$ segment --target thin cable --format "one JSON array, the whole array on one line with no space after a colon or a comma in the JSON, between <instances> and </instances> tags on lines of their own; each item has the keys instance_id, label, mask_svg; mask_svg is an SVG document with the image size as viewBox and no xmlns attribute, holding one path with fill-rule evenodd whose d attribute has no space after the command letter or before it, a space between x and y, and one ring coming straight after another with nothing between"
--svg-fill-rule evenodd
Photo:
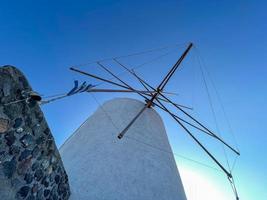
<instances>
[{"instance_id":1,"label":"thin cable","mask_svg":"<svg viewBox=\"0 0 267 200\"><path fill-rule=\"evenodd\" d=\"M210 104L211 106L214 117L215 122L216 124L217 129L218 127L218 126L214 110L213 109L213 105L211 101L211 99L207 85L206 81L202 67L200 60L200 57L198 57L201 71L205 85L205 86L207 90L208 95ZM236 200L239 200L238 192L237 191L233 176L231 174L231 177L229 176L227 177L229 181L232 188L234 194L236 198ZM226 156L227 163L230 173L232 174L233 167L235 166L236 161L237 157L236 157L234 162L232 168L230 166L226 152L224 146L222 146L224 152L225 158ZM220 134L219 130L218 129L218 134ZM222 102L221 105L223 108ZM195 51L196 53L196 49L195 47ZM237 147L236 147L237 149L239 148ZM218 96L218 91L217 94ZM218 98L219 100L219 97Z\"/></svg>"},{"instance_id":2,"label":"thin cable","mask_svg":"<svg viewBox=\"0 0 267 200\"><path fill-rule=\"evenodd\" d=\"M213 79L211 75L205 66L204 69L206 72L214 89L219 102L223 112L226 122L233 139L235 143L235 145L238 151L240 151L239 148L239 146L235 135L230 122L225 110L224 105L223 106L222 100L217 88ZM196 46L195 48L195 51L198 55L199 59L201 60L203 64L205 64L204 60L198 50Z\"/></svg>"},{"instance_id":3,"label":"thin cable","mask_svg":"<svg viewBox=\"0 0 267 200\"><path fill-rule=\"evenodd\" d=\"M178 49L176 48L174 49L173 49L167 52L166 53L153 58L138 65L134 67L130 68L130 70L135 70L140 68L146 65L162 58L170 54L175 52ZM127 71L123 72L122 72L117 75L119 77L124 76L122 75L127 74ZM118 59L122 57L116 57L112 59L113 61ZM106 83L99 83L98 86L104 84ZM110 80L114 80L116 78L110 78L112 79L108 79Z\"/></svg>"},{"instance_id":4,"label":"thin cable","mask_svg":"<svg viewBox=\"0 0 267 200\"><path fill-rule=\"evenodd\" d=\"M183 159L203 166L214 170L219 172L222 173L222 171L216 168L199 161L192 159L177 153L168 151L150 144L139 140L128 135L125 135L127 136L123 136L129 139L133 140L139 143L152 148L157 150L163 152L170 154L172 154L177 157L179 157Z\"/></svg>"},{"instance_id":5,"label":"thin cable","mask_svg":"<svg viewBox=\"0 0 267 200\"><path fill-rule=\"evenodd\" d=\"M105 110L102 105L101 103L100 105L100 103L97 99L93 93L90 93L90 94L94 100L98 105L103 112L106 116L108 119L112 124L115 129L117 129L118 132L121 130L116 126L115 121L114 123L112 119L107 112Z\"/></svg>"},{"instance_id":6,"label":"thin cable","mask_svg":"<svg viewBox=\"0 0 267 200\"><path fill-rule=\"evenodd\" d=\"M219 128L217 119L214 108L213 103L212 101L210 92L208 86L205 76L200 60L197 61L199 61L199 65L202 77L205 87L208 98L209 104L212 111L213 118L216 126L217 131L220 137L222 138L220 131L220 128ZM226 159L227 164L229 171L231 170L230 163L229 165L229 160L224 146L223 145L222 143L221 146L223 150L224 155Z\"/></svg>"},{"instance_id":7,"label":"thin cable","mask_svg":"<svg viewBox=\"0 0 267 200\"><path fill-rule=\"evenodd\" d=\"M236 156L232 165L231 170L232 172L234 170L236 163L238 159L238 156Z\"/></svg>"},{"instance_id":8,"label":"thin cable","mask_svg":"<svg viewBox=\"0 0 267 200\"><path fill-rule=\"evenodd\" d=\"M73 67L77 67L89 65L94 63L107 61L112 60L115 58L124 58L134 56L136 56L149 53L162 50L167 49L173 47L181 47L185 45L186 44L188 43L180 43L178 44L169 45L165 46L156 48L142 51L137 52L130 54L124 55L113 57L102 59L94 61L93 61L86 63L74 65Z\"/></svg>"}]
</instances>

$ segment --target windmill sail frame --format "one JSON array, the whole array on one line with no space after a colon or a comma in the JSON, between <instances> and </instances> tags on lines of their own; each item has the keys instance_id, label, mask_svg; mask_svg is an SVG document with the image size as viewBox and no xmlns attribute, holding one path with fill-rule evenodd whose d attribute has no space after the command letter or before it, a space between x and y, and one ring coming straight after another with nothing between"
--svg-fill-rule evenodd
<instances>
[{"instance_id":1,"label":"windmill sail frame","mask_svg":"<svg viewBox=\"0 0 267 200\"><path fill-rule=\"evenodd\" d=\"M185 125L186 124L214 138L220 142L234 153L239 156L240 152L226 142L220 137L204 125L198 120L184 110L183 108L190 109L192 108L178 104L174 102L165 95L163 90L182 62L189 52L193 46L193 43L190 43L186 49L180 57L160 83L157 88L153 87L141 78L132 70L131 70L121 63L117 58L113 58L114 61L122 67L128 72L136 78L141 83L145 90L145 91L135 89L116 75L110 70L101 62L96 62L98 65L100 67L118 81L121 83L115 82L75 68L71 66L70 70L110 84L124 89L126 90L121 92L132 92L137 94L145 99L146 104L128 124L118 135L118 139L122 139L125 134L134 123L141 114L148 108L155 106L160 109L169 114L175 121L201 148L216 164L226 175L234 191L236 199L238 200L239 198L231 171L228 171L215 157L193 134ZM173 106L193 121L196 125L187 121L176 115L167 108L166 107L163 102L171 104ZM109 92L116 92L111 90Z\"/></svg>"}]
</instances>

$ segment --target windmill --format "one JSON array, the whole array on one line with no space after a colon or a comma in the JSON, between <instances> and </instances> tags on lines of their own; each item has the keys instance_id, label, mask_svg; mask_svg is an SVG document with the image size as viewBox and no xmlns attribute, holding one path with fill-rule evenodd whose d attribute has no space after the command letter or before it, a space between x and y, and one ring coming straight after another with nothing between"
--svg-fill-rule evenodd
<instances>
[{"instance_id":1,"label":"windmill","mask_svg":"<svg viewBox=\"0 0 267 200\"><path fill-rule=\"evenodd\" d=\"M179 67L182 62L193 47L191 42L186 49L177 61L171 68L156 88L152 86L138 75L137 75L135 71L130 69L120 62L118 58L113 58L114 63L115 62L124 69L141 83L144 88L143 90L139 90L134 88L129 84L124 81L116 75L106 66L101 62L97 62L98 66L111 75L114 79L118 80L116 82L98 76L81 70L73 67L69 69L73 71L90 77L121 88L120 90L104 90L106 89L98 90L96 88L95 92L130 92L135 93L144 98L145 104L140 110L132 119L123 130L117 134L118 139L122 140L124 136L135 123L137 119L141 116L144 111L153 107L160 109L167 113L173 119L175 123L179 125L193 140L215 163L225 174L231 185L237 200L239 199L237 191L235 186L234 179L230 171L228 171L218 159L206 148L204 144L200 142L196 136L186 127L189 126L213 138L221 143L235 154L239 156L241 153L226 142L219 136L213 131L208 128L202 123L197 119L187 112L186 109L191 109L191 108L174 102L168 97L164 90L169 81L175 73ZM171 104L175 110L177 110L185 115L189 119L194 122L192 123L185 119L180 117L172 111L166 107L165 103ZM95 90L88 90L88 92L92 92Z\"/></svg>"},{"instance_id":2,"label":"windmill","mask_svg":"<svg viewBox=\"0 0 267 200\"><path fill-rule=\"evenodd\" d=\"M186 111L193 108L173 102L167 95L171 93L165 91L165 87L173 76L194 45L191 42L177 61L171 68L156 88L152 86L142 78L132 69L130 69L119 60L119 57L111 59L140 82L144 89L136 89L116 75L101 61L96 62L98 66L112 76L116 81L109 80L101 77L81 70L74 67L69 68L73 71L82 74L109 84L120 88L118 89L105 89L97 88L98 85L87 84L85 81L79 86L78 80L74 82L74 86L68 93L51 98L47 100L42 100L38 93L31 91L25 95L25 98L6 103L5 105L13 104L24 101L29 102L32 100L38 101L42 105L60 99L84 92L93 93L97 92L112 93L116 92L121 93L132 93L137 94L143 98L144 102L136 114L132 116L132 117L122 129L118 130L116 139L121 142L125 137L131 134L131 130L138 120L144 115L146 111L152 110L152 107L160 109L169 115L174 121L178 125L183 129L185 133L189 135L193 140L210 158L225 174L230 183L234 193L236 200L240 200L236 188L233 175L230 170L227 170L224 166L208 149L192 132L188 127L190 127L203 133L218 141L239 157L240 152L226 142L214 132L193 116ZM173 112L178 111L182 113L187 118L182 118ZM165 103L167 103L173 106L173 111L166 107ZM166 134L163 129L160 134ZM131 102L127 100L126 105ZM173 161L170 158L170 163ZM180 184L179 181L176 183ZM146 126L147 132L148 130Z\"/></svg>"}]
</instances>

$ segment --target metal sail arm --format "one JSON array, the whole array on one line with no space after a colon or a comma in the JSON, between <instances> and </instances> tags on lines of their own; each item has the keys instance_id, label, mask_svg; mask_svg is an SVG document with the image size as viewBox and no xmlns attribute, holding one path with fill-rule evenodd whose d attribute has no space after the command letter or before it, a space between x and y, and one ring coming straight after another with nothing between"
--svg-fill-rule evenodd
<instances>
[{"instance_id":1,"label":"metal sail arm","mask_svg":"<svg viewBox=\"0 0 267 200\"><path fill-rule=\"evenodd\" d=\"M134 93L139 92L143 94L148 94L154 91L135 90L137 91L129 89L128 90L124 89L126 90L118 89L90 89L85 92L112 92L127 93Z\"/></svg>"},{"instance_id":2,"label":"metal sail arm","mask_svg":"<svg viewBox=\"0 0 267 200\"><path fill-rule=\"evenodd\" d=\"M95 75L91 74L87 72L82 71L78 69L71 67L70 70L77 72L90 77L106 82L111 84L114 85L121 87L125 89L130 89L130 88L125 86L109 80L105 79Z\"/></svg>"},{"instance_id":3,"label":"metal sail arm","mask_svg":"<svg viewBox=\"0 0 267 200\"><path fill-rule=\"evenodd\" d=\"M150 92L150 94L146 94L146 95L151 97L153 99L157 92L154 88L144 81L138 76L135 74L134 70L131 70L124 65L115 58L113 60L127 71L136 78L137 78L137 79L143 86L148 92L149 90L148 86L149 87L156 93L154 93ZM148 105L149 103L150 105L151 100L146 99Z\"/></svg>"},{"instance_id":4,"label":"metal sail arm","mask_svg":"<svg viewBox=\"0 0 267 200\"><path fill-rule=\"evenodd\" d=\"M102 64L100 62L96 63L103 69L113 76L114 78L118 80L131 89L137 92L140 96L144 97L148 102L150 100L142 94L135 90L129 85L114 74ZM132 125L140 115L144 112L147 107L147 105L145 105L145 106L128 125L118 136L119 139L121 139L127 131ZM154 91L155 89L151 86L149 87L153 89ZM136 74L136 77L140 80L138 76ZM153 95L153 93L149 93L152 95ZM128 70L128 68L124 68ZM148 89L147 87L144 88Z\"/></svg>"},{"instance_id":5,"label":"metal sail arm","mask_svg":"<svg viewBox=\"0 0 267 200\"><path fill-rule=\"evenodd\" d=\"M221 163L214 157L200 141L180 122L180 120L175 117L161 102L157 99L155 100L164 108L167 113L169 113L172 118L179 124L192 139L205 151L208 155L222 170L227 176L227 177L232 178L232 177L231 173L227 171Z\"/></svg>"},{"instance_id":6,"label":"metal sail arm","mask_svg":"<svg viewBox=\"0 0 267 200\"><path fill-rule=\"evenodd\" d=\"M144 95L139 92L133 88L128 84L122 80L117 76L114 74L102 64L99 62L96 63L100 66L100 67L106 71L116 79L122 83L123 84L125 85L121 85L125 88L132 89L130 90L136 91L137 95L138 94L147 100L149 99Z\"/></svg>"},{"instance_id":7,"label":"metal sail arm","mask_svg":"<svg viewBox=\"0 0 267 200\"><path fill-rule=\"evenodd\" d=\"M213 136L212 134L200 128L185 120L172 113L174 117L175 116L178 119L189 125L194 128L207 134L211 136ZM154 101L154 105L155 105L159 108L166 112L167 112L166 109L165 109L156 103ZM146 87L149 92L148 88L145 85L146 83L147 85L147 86L151 88L155 91L155 89L144 81L144 85L145 89ZM135 74L137 78L138 78L141 83L143 80ZM162 99L158 97L156 98L164 101L167 101L164 99ZM145 95L147 95L146 93ZM152 93L151 94L152 96Z\"/></svg>"},{"instance_id":8,"label":"metal sail arm","mask_svg":"<svg viewBox=\"0 0 267 200\"><path fill-rule=\"evenodd\" d=\"M143 86L149 91L149 88L155 92L157 92L155 88L154 88L149 84L138 76L134 71L133 69L132 71L127 68L124 66L132 75L136 77ZM187 109L193 110L193 108L183 105L175 103L176 105ZM170 102L165 99L161 98L157 96L157 98L168 103ZM163 91L162 93L164 93Z\"/></svg>"},{"instance_id":9,"label":"metal sail arm","mask_svg":"<svg viewBox=\"0 0 267 200\"><path fill-rule=\"evenodd\" d=\"M179 66L190 50L192 48L193 44L194 43L190 43L186 50L185 51L182 55L174 65L162 81L159 85L157 89L160 91L162 91L168 82L175 72Z\"/></svg>"},{"instance_id":10,"label":"metal sail arm","mask_svg":"<svg viewBox=\"0 0 267 200\"><path fill-rule=\"evenodd\" d=\"M151 90L153 90L153 92L157 92L155 88L154 88L149 84L138 76L134 71L135 70L129 70L126 66L122 65L119 61L116 60L116 62L120 64L122 66L129 72L138 79L138 80L148 92L150 87ZM169 102L164 99L159 97L158 97L157 98L163 101L167 102ZM180 106L188 109L192 109L188 107L183 105L178 105ZM154 95L151 91L150 95L152 96Z\"/></svg>"},{"instance_id":11,"label":"metal sail arm","mask_svg":"<svg viewBox=\"0 0 267 200\"><path fill-rule=\"evenodd\" d=\"M228 179L232 188L233 191L236 198L236 200L239 200L239 197L236 187L233 176L232 178L228 177Z\"/></svg>"},{"instance_id":12,"label":"metal sail arm","mask_svg":"<svg viewBox=\"0 0 267 200\"><path fill-rule=\"evenodd\" d=\"M148 92L150 87L151 91L152 90L154 91L149 93L151 94L150 95L152 98L153 94L154 93L152 92L157 92L155 88L154 88L149 84L137 75L134 71L135 70L131 70L124 65L115 58L113 60L122 67L126 70L136 78L137 78L137 79ZM192 110L192 108L190 108L190 107L179 104L177 104L175 105L180 106L187 109L191 109ZM159 99L163 101L168 102L167 100L163 99L164 98L156 97ZM144 94L148 96L149 96L149 94Z\"/></svg>"},{"instance_id":13,"label":"metal sail arm","mask_svg":"<svg viewBox=\"0 0 267 200\"><path fill-rule=\"evenodd\" d=\"M144 89L145 87L147 91L149 91L148 87L146 86L146 82L143 82L142 78L141 80L137 75L137 77L139 81L144 87ZM183 105L175 103L176 105L184 108L187 109L193 110L193 108ZM152 98L153 94L154 91L155 92L157 91L152 87L151 87L153 91L153 92L151 91L149 93L151 94L146 94L144 95L151 96ZM168 101L162 98L158 97L157 98L159 99L168 103L170 103Z\"/></svg>"},{"instance_id":14,"label":"metal sail arm","mask_svg":"<svg viewBox=\"0 0 267 200\"><path fill-rule=\"evenodd\" d=\"M200 128L189 122L178 116L173 113L171 114L179 120L198 130L211 136L212 136L210 133ZM156 106L162 110L168 113L170 112L169 110L167 111L166 107L164 108L158 104L156 103L154 103L155 105ZM157 99L159 100L158 97Z\"/></svg>"},{"instance_id":15,"label":"metal sail arm","mask_svg":"<svg viewBox=\"0 0 267 200\"><path fill-rule=\"evenodd\" d=\"M154 88L152 87L144 81L138 76L136 74L134 71L135 70L131 70L124 65L115 58L113 60L122 67L136 78L138 79L138 80L143 86L147 91L149 91L148 87L151 87L149 88L154 90ZM151 94L152 96L152 93Z\"/></svg>"},{"instance_id":16,"label":"metal sail arm","mask_svg":"<svg viewBox=\"0 0 267 200\"><path fill-rule=\"evenodd\" d=\"M126 70L138 80L148 92L150 87L151 90L153 90L153 92L157 92L156 89L149 84L145 81L139 76L136 74L134 70L130 70L130 69L120 62L115 58L113 60L122 67ZM188 109L192 110L193 108L183 105L179 104L175 104L178 106ZM162 98L158 97L157 98L161 100L169 103L168 101ZM153 94L151 91L150 95L153 96Z\"/></svg>"},{"instance_id":17,"label":"metal sail arm","mask_svg":"<svg viewBox=\"0 0 267 200\"><path fill-rule=\"evenodd\" d=\"M159 91L159 95L161 95L164 99L164 100L158 97L157 98L167 102L170 103L181 111L189 117L199 125L207 131L201 131L206 133L209 132L208 136L209 135L212 136L217 139L221 142L238 155L240 155L240 153L228 144L215 134L206 127L201 123L186 112L181 108L182 106L177 104L173 102L160 92ZM146 85L148 87L145 87L147 90L149 86L149 88L157 92L152 86L138 76L135 72L130 70L125 66L119 62L120 61L115 60L117 63L133 75L138 79L141 83ZM187 52L189 51L192 46L189 45ZM179 60L183 57L187 56L186 55L186 51L181 58ZM199 129L198 127L197 129Z\"/></svg>"},{"instance_id":18,"label":"metal sail arm","mask_svg":"<svg viewBox=\"0 0 267 200\"><path fill-rule=\"evenodd\" d=\"M212 134L212 136L221 142L231 150L238 155L240 155L240 152L239 152L232 147L223 140L213 132L197 120L185 111L180 107L176 105L171 100L161 93L159 93L160 95L161 96L178 109L191 119L207 131L211 134Z\"/></svg>"},{"instance_id":19,"label":"metal sail arm","mask_svg":"<svg viewBox=\"0 0 267 200\"><path fill-rule=\"evenodd\" d=\"M193 109L194 108L190 107L180 104L174 103L175 105L186 109L193 110ZM169 103L169 101L167 101L167 100L160 97L157 97L158 99L167 103Z\"/></svg>"},{"instance_id":20,"label":"metal sail arm","mask_svg":"<svg viewBox=\"0 0 267 200\"><path fill-rule=\"evenodd\" d=\"M163 80L159 85L156 90L156 91L151 98L152 99L147 100L147 106L150 107L153 105L153 102L158 95L160 91L162 91L167 83L174 73L183 60L186 56L190 49L191 49L193 45L191 42L186 50L179 59L168 73Z\"/></svg>"},{"instance_id":21,"label":"metal sail arm","mask_svg":"<svg viewBox=\"0 0 267 200\"><path fill-rule=\"evenodd\" d=\"M236 198L236 200L239 200L239 196L235 185L234 179L231 173L227 171L217 159L206 149L204 145L201 144L201 143L180 121L179 123L179 117L170 112L157 98L156 101L162 106L160 106L155 103L154 104L166 112L171 115L171 116L186 132L187 133L191 136L196 143L205 151L208 155L223 171L226 174L232 188L235 196ZM187 123L185 120L180 120L182 121L186 123ZM190 124L190 123L187 124L191 125Z\"/></svg>"},{"instance_id":22,"label":"metal sail arm","mask_svg":"<svg viewBox=\"0 0 267 200\"><path fill-rule=\"evenodd\" d=\"M96 76L73 68L71 68L71 70L76 71L80 73L84 74L97 79L110 83L114 85L116 85L124 88L129 89L136 92L138 94L144 98L148 101L149 99L140 92L134 89L129 85L114 74L108 69L105 66L98 62L97 64L103 69L106 71L116 79L120 81L120 82L124 84L124 85L119 84L102 78ZM118 138L121 139L127 131L140 116L143 113L147 107L147 105L145 105L142 109L134 118L128 125L120 134L119 132Z\"/></svg>"},{"instance_id":23,"label":"metal sail arm","mask_svg":"<svg viewBox=\"0 0 267 200\"><path fill-rule=\"evenodd\" d=\"M148 92L149 90L149 89L145 82L139 77L136 75L134 71L133 72L129 72L134 75L143 86ZM153 87L153 92L155 92L155 90ZM152 97L153 94L154 93L150 93Z\"/></svg>"},{"instance_id":24,"label":"metal sail arm","mask_svg":"<svg viewBox=\"0 0 267 200\"><path fill-rule=\"evenodd\" d=\"M92 74L82 71L78 69L76 69L72 67L71 66L70 70L80 73L84 75L89 76L96 79L109 83L113 85L115 85L123 88L127 90L117 90L101 89L91 89L86 92L129 92L140 93L140 94L144 93L144 94L152 92L153 91L146 91L134 90L134 89L124 85L108 80Z\"/></svg>"},{"instance_id":25,"label":"metal sail arm","mask_svg":"<svg viewBox=\"0 0 267 200\"><path fill-rule=\"evenodd\" d=\"M144 105L144 106L132 120L123 130L124 131L121 131L117 137L120 139L122 139L122 138L128 130L140 116L145 110L147 107L147 105Z\"/></svg>"},{"instance_id":26,"label":"metal sail arm","mask_svg":"<svg viewBox=\"0 0 267 200\"><path fill-rule=\"evenodd\" d=\"M120 134L119 132L118 138L121 139L128 130L141 115L146 109L147 107L148 109L148 104L145 104L144 106L139 112L126 127ZM108 69L105 66L98 62L97 64L103 69L106 71L116 79L118 80L126 86L135 91L141 96L147 100L148 101L150 100L145 96L139 92L134 89L129 85L114 74Z\"/></svg>"},{"instance_id":27,"label":"metal sail arm","mask_svg":"<svg viewBox=\"0 0 267 200\"><path fill-rule=\"evenodd\" d=\"M157 92L155 88L154 88L149 84L138 76L134 71L130 71L129 69L129 72L137 78L141 84L145 87L148 92L149 90L149 88L153 90L153 92ZM175 103L176 105L187 109L193 110L193 108L183 105ZM157 98L168 103L169 103L168 101L164 99L157 96ZM151 96L153 96L152 92L151 94L150 92ZM164 93L163 91L162 93Z\"/></svg>"}]
</instances>

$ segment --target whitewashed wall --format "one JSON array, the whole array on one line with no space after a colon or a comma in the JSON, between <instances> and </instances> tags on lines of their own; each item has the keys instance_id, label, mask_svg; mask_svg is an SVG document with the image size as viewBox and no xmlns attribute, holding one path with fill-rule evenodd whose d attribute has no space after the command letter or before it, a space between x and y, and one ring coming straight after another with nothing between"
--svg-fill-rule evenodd
<instances>
[{"instance_id":1,"label":"whitewashed wall","mask_svg":"<svg viewBox=\"0 0 267 200\"><path fill-rule=\"evenodd\" d=\"M144 103L131 99L121 98L112 100L107 102L94 113L62 146L60 150L63 162L69 178L71 190L71 200L171 200L184 200L186 199L182 183L172 154L171 150L163 123L159 115L152 109L147 109L128 131L123 139L117 139L118 134L132 119L143 107Z\"/></svg>"}]
</instances>

